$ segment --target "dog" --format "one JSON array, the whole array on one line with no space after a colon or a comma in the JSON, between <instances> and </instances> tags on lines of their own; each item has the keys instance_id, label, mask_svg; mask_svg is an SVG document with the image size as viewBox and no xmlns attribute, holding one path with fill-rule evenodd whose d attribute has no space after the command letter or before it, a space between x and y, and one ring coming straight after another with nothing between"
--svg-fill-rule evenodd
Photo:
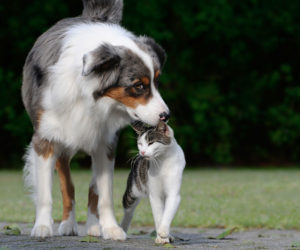
<instances>
[{"instance_id":1,"label":"dog","mask_svg":"<svg viewBox=\"0 0 300 250\"><path fill-rule=\"evenodd\" d=\"M166 59L166 54L163 48L151 38L144 36L137 36L119 25L122 18L123 0L83 0L83 11L81 16L61 20L38 38L26 59L23 71L22 99L33 125L34 133L26 154L24 171L25 181L32 189L36 212L35 223L31 233L32 237L47 237L53 235L52 202L52 187L53 171L55 167L59 176L63 200L63 217L58 231L60 235L78 235L75 213L74 187L71 180L69 164L70 160L78 150L83 150L92 157L92 175L88 197L87 235L101 236L105 239L126 240L126 235L115 219L112 196L113 186L114 152L117 144L119 131L136 119L155 127L160 120L167 121L169 117L169 110L158 91L158 84L161 71Z\"/></svg>"}]
</instances>

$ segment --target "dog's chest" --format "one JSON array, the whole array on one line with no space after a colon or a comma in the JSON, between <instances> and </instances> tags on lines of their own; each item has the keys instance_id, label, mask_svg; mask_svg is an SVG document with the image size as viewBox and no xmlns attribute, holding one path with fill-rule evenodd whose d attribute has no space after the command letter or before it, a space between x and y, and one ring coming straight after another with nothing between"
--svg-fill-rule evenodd
<instances>
[{"instance_id":1,"label":"dog's chest","mask_svg":"<svg viewBox=\"0 0 300 250\"><path fill-rule=\"evenodd\" d=\"M105 144L110 143L113 139L117 130L123 127L126 123L122 113L117 110L110 107L111 103L109 102L103 102L98 105L92 106L86 105L78 100L67 107L63 111L60 109L52 109L45 112L42 117L40 126L40 130L45 137L51 140L58 141L62 143L66 146L76 150L81 149L89 153L93 151L100 143Z\"/></svg>"}]
</instances>

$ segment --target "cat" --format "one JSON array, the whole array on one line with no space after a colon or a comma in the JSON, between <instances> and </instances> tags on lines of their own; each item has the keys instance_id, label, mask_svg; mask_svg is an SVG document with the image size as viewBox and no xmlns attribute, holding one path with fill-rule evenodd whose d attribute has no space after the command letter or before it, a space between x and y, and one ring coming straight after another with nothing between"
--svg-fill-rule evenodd
<instances>
[{"instance_id":1,"label":"cat","mask_svg":"<svg viewBox=\"0 0 300 250\"><path fill-rule=\"evenodd\" d=\"M177 143L175 139L173 130L165 123L162 121L155 127L146 127L142 122L136 122L131 125L138 134L138 143L139 155L133 162L131 171L128 178L126 190L123 197L124 216L121 225L122 229L127 232L129 226L135 209L142 197L148 196L150 202L155 223L156 233L157 234L155 243L160 244L168 243L175 240L170 234L170 226L180 202L180 190L182 178L182 174L186 164L184 154L182 149Z\"/></svg>"}]
</instances>

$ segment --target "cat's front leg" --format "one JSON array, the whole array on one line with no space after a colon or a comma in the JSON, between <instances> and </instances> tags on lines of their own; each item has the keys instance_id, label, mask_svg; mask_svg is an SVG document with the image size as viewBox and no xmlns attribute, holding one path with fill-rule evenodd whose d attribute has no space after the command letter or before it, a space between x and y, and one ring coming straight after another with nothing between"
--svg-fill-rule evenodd
<instances>
[{"instance_id":1,"label":"cat's front leg","mask_svg":"<svg viewBox=\"0 0 300 250\"><path fill-rule=\"evenodd\" d=\"M157 230L157 237L155 242L158 244L163 244L168 243L174 241L174 236L173 238L170 234L170 226L173 219L178 208L180 201L180 195L178 194L170 194L166 199L165 206L161 222L158 227Z\"/></svg>"},{"instance_id":2,"label":"cat's front leg","mask_svg":"<svg viewBox=\"0 0 300 250\"><path fill-rule=\"evenodd\" d=\"M152 210L153 218L154 216L155 226L156 230L157 230L159 226L163 216L164 207L164 203L161 196L160 197L159 193L150 192L149 198Z\"/></svg>"}]
</instances>

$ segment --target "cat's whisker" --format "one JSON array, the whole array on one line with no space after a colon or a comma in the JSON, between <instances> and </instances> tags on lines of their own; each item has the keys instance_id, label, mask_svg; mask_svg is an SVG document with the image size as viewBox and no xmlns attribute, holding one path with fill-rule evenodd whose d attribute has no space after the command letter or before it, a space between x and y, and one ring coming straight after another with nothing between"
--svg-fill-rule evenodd
<instances>
[{"instance_id":1,"label":"cat's whisker","mask_svg":"<svg viewBox=\"0 0 300 250\"><path fill-rule=\"evenodd\" d=\"M138 154L134 156L131 161L131 170L133 168L136 163L136 162L140 157L140 155Z\"/></svg>"},{"instance_id":2,"label":"cat's whisker","mask_svg":"<svg viewBox=\"0 0 300 250\"><path fill-rule=\"evenodd\" d=\"M153 158L152 158L154 165L154 167L159 168L159 164L157 159L155 157Z\"/></svg>"},{"instance_id":3,"label":"cat's whisker","mask_svg":"<svg viewBox=\"0 0 300 250\"><path fill-rule=\"evenodd\" d=\"M133 167L139 155L137 154L135 155L133 155L127 162L127 163L130 162L131 169Z\"/></svg>"}]
</instances>

